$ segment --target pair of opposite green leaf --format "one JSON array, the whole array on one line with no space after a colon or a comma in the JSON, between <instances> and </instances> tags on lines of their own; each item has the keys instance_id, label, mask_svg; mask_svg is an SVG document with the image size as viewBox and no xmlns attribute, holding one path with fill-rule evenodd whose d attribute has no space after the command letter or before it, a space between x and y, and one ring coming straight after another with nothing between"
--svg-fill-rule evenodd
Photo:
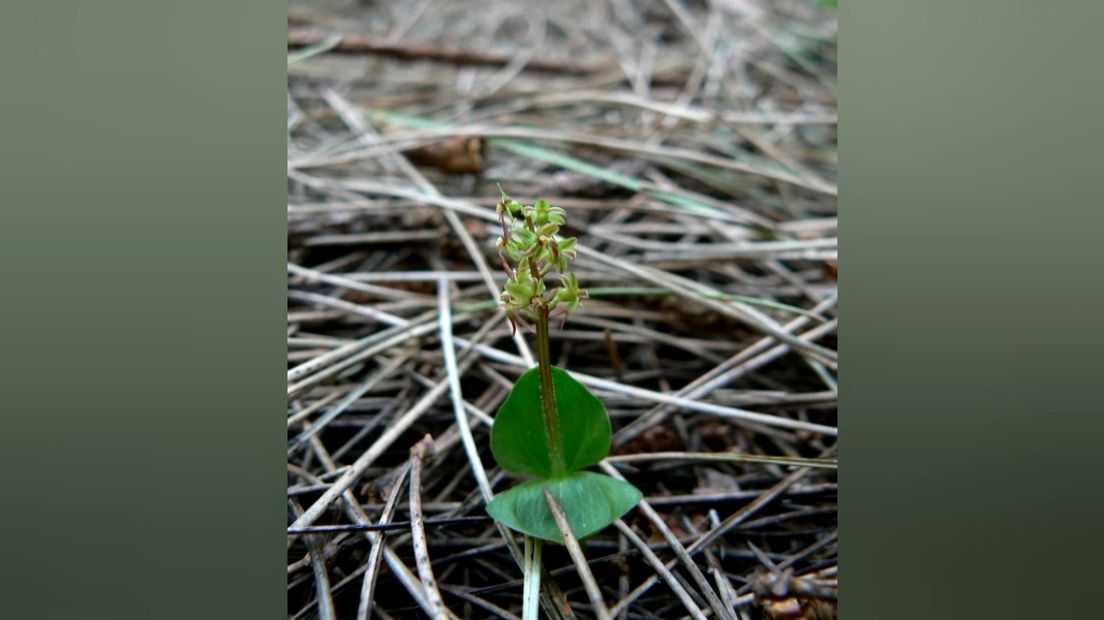
<instances>
[{"instance_id":1,"label":"pair of opposite green leaf","mask_svg":"<svg viewBox=\"0 0 1104 620\"><path fill-rule=\"evenodd\" d=\"M608 415L603 405L588 389L558 367L551 367L558 418L559 437L551 438L559 443L566 471L554 472L542 411L539 372L537 368L530 369L519 378L497 415L491 430L491 448L496 461L504 470L537 477L496 496L487 506L487 512L498 521L522 533L561 544L562 538L541 489L546 485L561 506L576 538L584 538L601 530L623 515L640 501L643 494L632 485L605 475L580 470L601 461L609 453L611 432Z\"/></svg>"}]
</instances>

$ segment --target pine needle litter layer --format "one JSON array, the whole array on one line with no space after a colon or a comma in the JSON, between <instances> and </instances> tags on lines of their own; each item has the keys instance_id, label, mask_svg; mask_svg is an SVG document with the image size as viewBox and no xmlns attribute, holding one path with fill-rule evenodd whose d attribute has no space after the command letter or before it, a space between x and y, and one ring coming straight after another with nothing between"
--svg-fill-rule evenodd
<instances>
[{"instance_id":1,"label":"pine needle litter layer","mask_svg":"<svg viewBox=\"0 0 1104 620\"><path fill-rule=\"evenodd\" d=\"M836 12L814 0L763 3L695 0L329 2L291 2L288 42L288 614L294 618L517 618L538 604L543 618L834 618L837 583L837 278ZM549 330L551 360L601 400L610 417L612 451L588 473L623 481L643 493L641 502L594 536L534 548L519 534L486 516L490 500L524 480L498 467L491 452L491 425L515 382L538 361L531 327L508 319L500 303L507 276L498 253L500 186L526 206L542 198L569 213L561 236L575 239L572 274L589 298ZM539 589L526 588L525 572L540 572ZM562 516L573 508L553 501L550 514ZM548 288L562 285L550 272Z\"/></svg>"}]
</instances>

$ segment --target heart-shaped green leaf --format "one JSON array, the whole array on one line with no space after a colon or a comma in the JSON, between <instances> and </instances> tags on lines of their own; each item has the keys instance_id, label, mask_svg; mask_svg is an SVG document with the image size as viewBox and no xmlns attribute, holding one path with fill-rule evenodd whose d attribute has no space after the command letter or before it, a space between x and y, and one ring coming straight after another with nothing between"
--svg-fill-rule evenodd
<instances>
[{"instance_id":1,"label":"heart-shaped green leaf","mask_svg":"<svg viewBox=\"0 0 1104 620\"><path fill-rule=\"evenodd\" d=\"M626 513L642 499L642 493L629 483L604 475L580 470L566 477L533 480L514 487L494 498L486 507L487 513L496 520L527 535L562 544L562 538L543 494L542 487L546 484L561 506L576 537L581 539L598 532Z\"/></svg>"},{"instance_id":2,"label":"heart-shaped green leaf","mask_svg":"<svg viewBox=\"0 0 1104 620\"><path fill-rule=\"evenodd\" d=\"M502 468L515 473L530 474L546 478L558 472L553 472L542 412L539 371L534 367L520 377L498 412L491 430L491 448L495 459ZM559 442L567 473L598 463L607 455L610 447L611 429L608 416L602 403L585 387L560 368L551 367L558 418L559 436L552 439Z\"/></svg>"}]
</instances>

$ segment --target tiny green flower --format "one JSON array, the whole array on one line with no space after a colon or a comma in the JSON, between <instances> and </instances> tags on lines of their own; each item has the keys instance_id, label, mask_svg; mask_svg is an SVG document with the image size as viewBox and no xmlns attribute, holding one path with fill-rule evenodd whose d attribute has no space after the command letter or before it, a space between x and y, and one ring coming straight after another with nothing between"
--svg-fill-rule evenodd
<instances>
[{"instance_id":1,"label":"tiny green flower","mask_svg":"<svg viewBox=\"0 0 1104 620\"><path fill-rule=\"evenodd\" d=\"M529 207L509 198L500 188L502 197L496 208L496 212L503 226L503 235L495 241L509 277L500 301L516 330L516 318L530 319L540 312L550 312L562 304L566 307L556 314L566 320L567 313L578 308L580 301L586 298L586 292L578 289L577 279L568 271L570 263L575 259L577 241L574 237L562 239L557 238L561 226L565 223L565 210L552 206L547 200L539 199ZM560 277L562 286L546 293L544 281L553 269Z\"/></svg>"}]
</instances>

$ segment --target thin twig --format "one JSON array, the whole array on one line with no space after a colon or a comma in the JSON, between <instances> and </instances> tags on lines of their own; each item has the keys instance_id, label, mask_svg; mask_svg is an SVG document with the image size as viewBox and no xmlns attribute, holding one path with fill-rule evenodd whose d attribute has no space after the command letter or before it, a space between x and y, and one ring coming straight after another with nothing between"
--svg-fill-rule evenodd
<instances>
[{"instance_id":1,"label":"thin twig","mask_svg":"<svg viewBox=\"0 0 1104 620\"><path fill-rule=\"evenodd\" d=\"M319 619L324 620L336 620L336 617L329 578L325 563L325 556L321 543L317 538L311 537L306 541L310 556L310 561L314 574L317 594L316 599L319 611ZM294 499L289 500L296 513L302 513L301 509Z\"/></svg>"},{"instance_id":2,"label":"thin twig","mask_svg":"<svg viewBox=\"0 0 1104 620\"><path fill-rule=\"evenodd\" d=\"M603 601L600 589L591 572L584 554L560 505L547 486L543 486L543 492L547 503L551 511L564 543L575 565L594 610L595 616L601 620L611 620L610 612Z\"/></svg>"},{"instance_id":3,"label":"thin twig","mask_svg":"<svg viewBox=\"0 0 1104 620\"><path fill-rule=\"evenodd\" d=\"M837 465L837 459L811 459L792 457L783 457L728 453L658 452L653 453L627 454L606 457L605 461L610 463L676 460L682 460L716 462L740 462L763 463L793 466L821 467L835 469Z\"/></svg>"},{"instance_id":4,"label":"thin twig","mask_svg":"<svg viewBox=\"0 0 1104 620\"><path fill-rule=\"evenodd\" d=\"M511 54L500 54L409 42L398 42L381 39L365 34L344 34L325 51L329 53L361 55L372 54L403 60L428 60L463 65L504 67L511 63ZM609 69L608 65L588 65L565 61L532 59L526 63L526 68L536 71L574 75L588 75ZM287 49L300 49L318 45L327 41L332 35L314 30L296 28L287 32Z\"/></svg>"},{"instance_id":5,"label":"thin twig","mask_svg":"<svg viewBox=\"0 0 1104 620\"><path fill-rule=\"evenodd\" d=\"M640 537L619 518L614 524L617 528L640 552L672 590L683 604L692 617L698 620L705 619L704 615L694 602L687 591L671 572Z\"/></svg>"},{"instance_id":6,"label":"thin twig","mask_svg":"<svg viewBox=\"0 0 1104 620\"><path fill-rule=\"evenodd\" d=\"M374 598L375 586L385 543L384 535L374 535L372 539L372 549L366 562L366 570L363 579L356 620L368 620ZM386 527L390 522L394 513L403 486L400 478L393 486L378 522L379 526ZM403 468L402 477L406 474L409 468Z\"/></svg>"},{"instance_id":7,"label":"thin twig","mask_svg":"<svg viewBox=\"0 0 1104 620\"><path fill-rule=\"evenodd\" d=\"M433 438L427 434L411 451L411 467L409 496L411 521L411 530L417 570L427 598L434 620L448 620L450 614L445 607L432 570L425 532L421 500L422 484L421 477L423 463L433 446Z\"/></svg>"}]
</instances>

